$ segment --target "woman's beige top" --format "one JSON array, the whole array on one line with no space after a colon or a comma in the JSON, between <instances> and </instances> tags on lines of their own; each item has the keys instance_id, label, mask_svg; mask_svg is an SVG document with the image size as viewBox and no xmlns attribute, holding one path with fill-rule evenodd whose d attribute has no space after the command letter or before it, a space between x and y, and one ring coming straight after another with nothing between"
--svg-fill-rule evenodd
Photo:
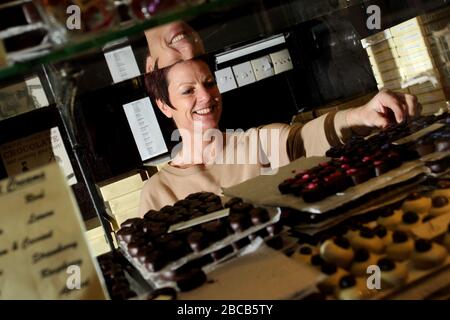
<instances>
[{"instance_id":1,"label":"woman's beige top","mask_svg":"<svg viewBox=\"0 0 450 320\"><path fill-rule=\"evenodd\" d=\"M352 132L346 123L346 111L340 111L326 114L303 125L272 124L250 129L246 131L236 132L226 138L224 152L218 156L216 163L208 165L196 165L186 168L178 168L168 164L146 182L142 191L139 211L141 216L151 209L157 210L166 205L171 205L178 200L182 199L192 193L203 191L211 192L221 195L221 189L235 185L260 175L270 167L275 168L287 165L290 161L303 156L323 156L330 147L341 144L351 136ZM261 161L255 161L255 150L262 151Z\"/></svg>"}]
</instances>

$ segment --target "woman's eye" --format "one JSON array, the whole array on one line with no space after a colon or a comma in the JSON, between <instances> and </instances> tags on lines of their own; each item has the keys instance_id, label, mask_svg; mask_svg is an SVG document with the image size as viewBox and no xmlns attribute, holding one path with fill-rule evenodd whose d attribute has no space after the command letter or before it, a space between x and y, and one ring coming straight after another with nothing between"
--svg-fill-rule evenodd
<instances>
[{"instance_id":1,"label":"woman's eye","mask_svg":"<svg viewBox=\"0 0 450 320\"><path fill-rule=\"evenodd\" d=\"M193 89L191 88L186 89L182 90L182 95L187 95L193 93Z\"/></svg>"},{"instance_id":2,"label":"woman's eye","mask_svg":"<svg viewBox=\"0 0 450 320\"><path fill-rule=\"evenodd\" d=\"M215 80L209 80L211 81L207 81L205 85L206 87L211 88L215 86L216 84Z\"/></svg>"}]
</instances>

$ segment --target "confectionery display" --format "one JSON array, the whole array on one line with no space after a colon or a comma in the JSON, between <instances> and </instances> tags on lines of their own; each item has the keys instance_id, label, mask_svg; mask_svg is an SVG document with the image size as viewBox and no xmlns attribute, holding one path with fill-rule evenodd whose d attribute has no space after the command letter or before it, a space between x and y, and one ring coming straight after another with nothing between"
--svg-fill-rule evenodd
<instances>
[{"instance_id":1,"label":"confectionery display","mask_svg":"<svg viewBox=\"0 0 450 320\"><path fill-rule=\"evenodd\" d=\"M125 258L117 252L111 252L98 257L99 265L105 280L107 288L109 292L111 299L123 300L132 298L136 297L136 293L130 288L130 284L124 273L131 269L131 267Z\"/></svg>"},{"instance_id":2,"label":"confectionery display","mask_svg":"<svg viewBox=\"0 0 450 320\"><path fill-rule=\"evenodd\" d=\"M216 263L246 247L258 237L266 238L268 246L283 247L283 242L275 236L281 232L283 227L273 222L274 216L267 209L256 207L237 198L231 199L223 205L220 197L211 193L203 192L192 194L170 206L166 206L158 211L151 210L145 214L143 218L131 218L121 224L121 228L116 235L121 248L131 263L135 264L137 268L145 272L152 283L159 282L176 284L176 288L181 291L188 291L196 288L206 282L207 276L201 268ZM229 209L229 214L221 218L208 219L169 233L170 228L181 223L204 217L211 213L225 209Z\"/></svg>"},{"instance_id":3,"label":"confectionery display","mask_svg":"<svg viewBox=\"0 0 450 320\"><path fill-rule=\"evenodd\" d=\"M446 249L442 246L436 243L431 242L423 239L419 239L415 241L415 246L411 258L415 267L419 269L429 269L439 265L443 263L447 257L448 253Z\"/></svg>"},{"instance_id":4,"label":"confectionery display","mask_svg":"<svg viewBox=\"0 0 450 320\"><path fill-rule=\"evenodd\" d=\"M431 153L448 151L449 147L446 139L450 134L448 126L427 134L419 140L401 144L395 144L396 140L403 138L441 119L433 116L416 120L408 124L402 124L391 127L377 135L367 138L355 138L345 145L341 147L332 148L327 152L327 156L332 157L331 161L323 163L316 167L306 170L295 172L295 176L288 178L278 185L279 193L287 194L302 198L307 203L317 202L337 193L342 192L351 187L364 183L373 178L383 175L409 161L416 160ZM429 199L417 198L412 195L405 204L403 210L422 214L428 210L431 205ZM445 164L449 160L445 158L428 163L434 172L441 172L446 170Z\"/></svg>"}]
</instances>

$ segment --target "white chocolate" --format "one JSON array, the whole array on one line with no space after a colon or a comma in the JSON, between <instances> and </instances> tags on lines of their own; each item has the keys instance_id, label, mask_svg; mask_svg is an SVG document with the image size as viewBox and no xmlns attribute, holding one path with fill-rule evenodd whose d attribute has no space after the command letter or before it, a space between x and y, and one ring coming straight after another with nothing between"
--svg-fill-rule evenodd
<instances>
[{"instance_id":1,"label":"white chocolate","mask_svg":"<svg viewBox=\"0 0 450 320\"><path fill-rule=\"evenodd\" d=\"M425 197L421 197L421 198L414 200L407 200L403 203L402 208L404 212L412 211L422 215L427 214L432 206L432 202L431 198Z\"/></svg>"},{"instance_id":2,"label":"white chocolate","mask_svg":"<svg viewBox=\"0 0 450 320\"><path fill-rule=\"evenodd\" d=\"M341 268L337 268L337 272L332 275L326 275L326 278L318 284L318 288L323 292L327 294L331 294L335 293L338 289L340 280L343 276L348 274L348 272Z\"/></svg>"},{"instance_id":3,"label":"white chocolate","mask_svg":"<svg viewBox=\"0 0 450 320\"><path fill-rule=\"evenodd\" d=\"M434 216L434 217L442 215L448 213L450 213L450 203L446 205L446 206L438 208L432 207L430 210L430 215Z\"/></svg>"},{"instance_id":4,"label":"white chocolate","mask_svg":"<svg viewBox=\"0 0 450 320\"><path fill-rule=\"evenodd\" d=\"M379 225L381 225L388 229L393 230L395 230L397 226L401 224L402 223L402 219L403 211L401 210L395 210L393 214L394 215L392 215L388 217L384 217L380 216L377 221Z\"/></svg>"},{"instance_id":5,"label":"white chocolate","mask_svg":"<svg viewBox=\"0 0 450 320\"><path fill-rule=\"evenodd\" d=\"M311 254L306 254L308 255L302 254L297 250L291 257L293 259L300 262L309 264L312 256L318 253L318 252L317 248L311 246L307 246L311 248L312 252Z\"/></svg>"},{"instance_id":6,"label":"white chocolate","mask_svg":"<svg viewBox=\"0 0 450 320\"><path fill-rule=\"evenodd\" d=\"M380 237L375 236L372 238L364 238L359 235L354 237L350 240L351 244L354 249L366 249L370 252L378 253L382 253L385 249L385 245L384 241L379 238Z\"/></svg>"},{"instance_id":7,"label":"white chocolate","mask_svg":"<svg viewBox=\"0 0 450 320\"><path fill-rule=\"evenodd\" d=\"M381 274L381 279L383 283L393 287L401 286L401 285L405 284L408 277L408 270L404 263L396 263L396 268L390 271L382 271Z\"/></svg>"},{"instance_id":8,"label":"white chocolate","mask_svg":"<svg viewBox=\"0 0 450 320\"><path fill-rule=\"evenodd\" d=\"M332 263L341 268L346 268L351 262L353 258L354 254L352 248L345 249L340 247L334 243L333 239L328 239L320 246L320 254L323 259L327 262Z\"/></svg>"},{"instance_id":9,"label":"white chocolate","mask_svg":"<svg viewBox=\"0 0 450 320\"><path fill-rule=\"evenodd\" d=\"M358 262L354 261L351 266L350 270L353 275L357 277L366 277L368 276L367 269L369 266L377 264L378 258L375 254L370 254L369 259L366 261L362 262Z\"/></svg>"},{"instance_id":10,"label":"white chocolate","mask_svg":"<svg viewBox=\"0 0 450 320\"><path fill-rule=\"evenodd\" d=\"M447 257L447 249L444 247L435 243L432 243L432 247L429 251L425 252L420 252L414 251L411 257L413 264L415 268L423 270L432 268L437 266L443 263Z\"/></svg>"},{"instance_id":11,"label":"white chocolate","mask_svg":"<svg viewBox=\"0 0 450 320\"><path fill-rule=\"evenodd\" d=\"M450 201L450 189L437 189L432 192L432 197L441 196L447 197Z\"/></svg>"},{"instance_id":12,"label":"white chocolate","mask_svg":"<svg viewBox=\"0 0 450 320\"><path fill-rule=\"evenodd\" d=\"M419 220L418 221L412 224L408 224L402 223L396 227L396 230L401 231L408 233L410 233L411 229L415 228L416 227L422 223L419 218Z\"/></svg>"},{"instance_id":13,"label":"white chocolate","mask_svg":"<svg viewBox=\"0 0 450 320\"><path fill-rule=\"evenodd\" d=\"M356 280L356 284L354 287L343 289L339 289L337 292L337 298L341 300L362 300L370 298L372 295L372 291L367 288L367 284L365 279L357 278Z\"/></svg>"},{"instance_id":14,"label":"white chocolate","mask_svg":"<svg viewBox=\"0 0 450 320\"><path fill-rule=\"evenodd\" d=\"M410 237L406 242L400 243L392 243L386 247L386 254L387 258L388 258L395 261L403 261L409 259L409 258L414 250L414 242Z\"/></svg>"}]
</instances>

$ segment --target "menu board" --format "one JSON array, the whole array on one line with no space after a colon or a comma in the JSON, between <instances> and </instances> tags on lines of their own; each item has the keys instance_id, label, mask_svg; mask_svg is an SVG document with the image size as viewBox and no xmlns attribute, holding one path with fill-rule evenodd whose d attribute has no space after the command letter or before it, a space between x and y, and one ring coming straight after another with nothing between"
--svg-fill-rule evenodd
<instances>
[{"instance_id":1,"label":"menu board","mask_svg":"<svg viewBox=\"0 0 450 320\"><path fill-rule=\"evenodd\" d=\"M58 127L55 127L50 130L47 130L4 144L0 146L0 154L8 176L16 175L47 164L56 161L62 168L66 176L67 181L69 185L73 185L77 183L73 168L66 150L60 133Z\"/></svg>"},{"instance_id":2,"label":"menu board","mask_svg":"<svg viewBox=\"0 0 450 320\"><path fill-rule=\"evenodd\" d=\"M60 168L55 162L47 166L0 181L0 299L105 299L106 295L103 285L98 276L98 266L93 260L86 241L79 211L72 193L67 184Z\"/></svg>"}]
</instances>

